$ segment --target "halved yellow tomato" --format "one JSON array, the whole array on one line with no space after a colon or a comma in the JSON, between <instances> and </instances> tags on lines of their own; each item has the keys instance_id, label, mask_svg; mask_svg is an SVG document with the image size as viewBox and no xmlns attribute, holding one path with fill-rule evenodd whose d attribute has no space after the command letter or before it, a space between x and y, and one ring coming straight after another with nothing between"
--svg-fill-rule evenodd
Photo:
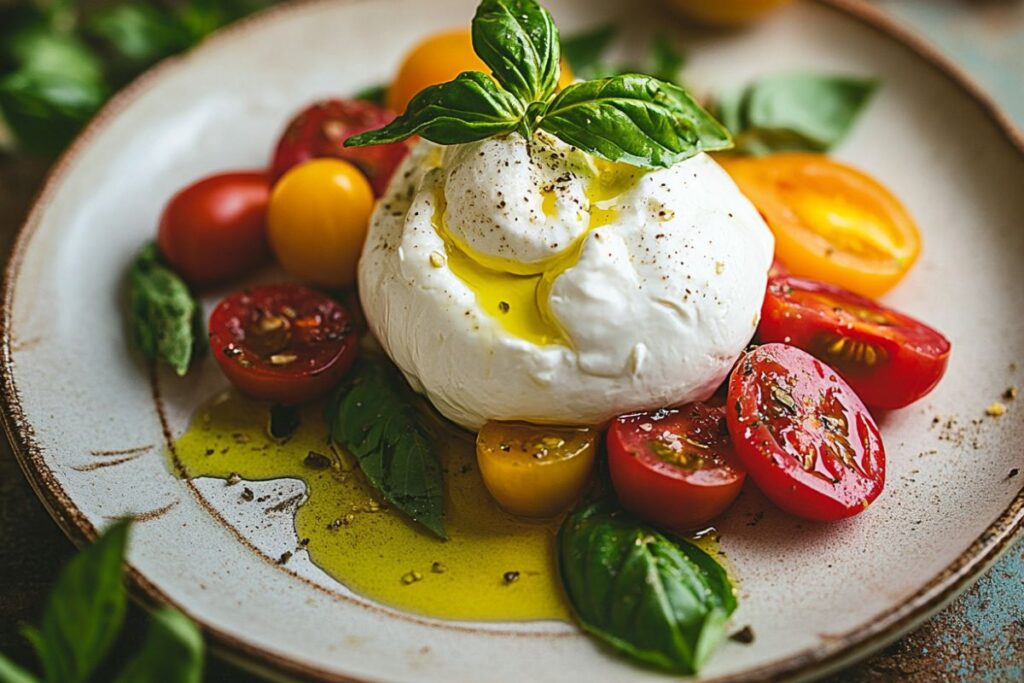
<instances>
[{"instance_id":1,"label":"halved yellow tomato","mask_svg":"<svg viewBox=\"0 0 1024 683\"><path fill-rule=\"evenodd\" d=\"M590 428L556 427L510 422L488 422L479 432L477 438L477 454L478 464L485 486L501 507L508 512L521 516L538 518L551 517L566 509L581 493L588 480L593 464L596 448L597 431Z\"/></svg>"},{"instance_id":2,"label":"halved yellow tomato","mask_svg":"<svg viewBox=\"0 0 1024 683\"><path fill-rule=\"evenodd\" d=\"M776 237L776 256L791 274L832 283L867 297L876 298L890 289L903 277L918 257L921 245L918 229L904 206L890 191L865 173L820 154L782 153L761 157L722 157L719 161L766 220Z\"/></svg>"},{"instance_id":3,"label":"halved yellow tomato","mask_svg":"<svg viewBox=\"0 0 1024 683\"><path fill-rule=\"evenodd\" d=\"M407 53L387 93L386 104L393 112L402 113L415 95L429 86L453 80L460 72L474 70L490 74L490 70L480 59L473 50L471 32L467 29L456 29L437 33L426 38ZM561 61L560 88L572 83L574 77L565 59Z\"/></svg>"}]
</instances>

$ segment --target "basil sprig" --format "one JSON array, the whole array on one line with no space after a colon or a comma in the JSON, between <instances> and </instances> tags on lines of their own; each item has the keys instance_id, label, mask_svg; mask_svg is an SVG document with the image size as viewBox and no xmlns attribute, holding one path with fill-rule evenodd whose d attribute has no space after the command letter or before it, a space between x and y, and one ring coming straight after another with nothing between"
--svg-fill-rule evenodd
<instances>
[{"instance_id":1,"label":"basil sprig","mask_svg":"<svg viewBox=\"0 0 1024 683\"><path fill-rule=\"evenodd\" d=\"M736 600L726 572L708 555L692 544L675 540L636 522L627 515L604 502L599 501L585 506L568 516L559 533L559 567L566 593L582 627L614 648L638 660L673 672L687 674L696 673L724 635L727 621L736 607Z\"/></svg>"},{"instance_id":2,"label":"basil sprig","mask_svg":"<svg viewBox=\"0 0 1024 683\"><path fill-rule=\"evenodd\" d=\"M528 139L539 128L595 156L649 168L668 167L704 151L725 150L733 145L728 131L705 111L681 88L648 75L624 74L574 84L555 94L560 73L559 34L549 13L534 0L482 0L474 17L472 30L474 49L492 71L491 77L479 72L463 72L454 81L429 87L416 96L403 114L384 127L348 138L345 146L362 146L395 142L417 134L441 145L465 143L518 131ZM680 63L672 58L670 68L678 69Z\"/></svg>"},{"instance_id":3,"label":"basil sprig","mask_svg":"<svg viewBox=\"0 0 1024 683\"><path fill-rule=\"evenodd\" d=\"M328 419L330 426L331 439L354 455L368 481L395 507L442 539L448 538L443 526L443 483L442 470L434 451L431 438L417 417L409 389L390 369L377 362L363 361L352 374L352 381L342 388L329 409Z\"/></svg>"},{"instance_id":4,"label":"basil sprig","mask_svg":"<svg viewBox=\"0 0 1024 683\"><path fill-rule=\"evenodd\" d=\"M786 72L763 78L743 88L728 92L718 99L716 114L735 136L737 151L752 154L763 154L782 151L828 151L845 137L879 85L875 79L841 75L799 72Z\"/></svg>"},{"instance_id":5,"label":"basil sprig","mask_svg":"<svg viewBox=\"0 0 1024 683\"><path fill-rule=\"evenodd\" d=\"M151 243L142 249L131 266L127 276L129 327L130 336L134 344L150 360L162 360L172 367L179 376L185 375L198 348L197 342L201 337L201 308L182 279L162 263L156 245Z\"/></svg>"}]
</instances>

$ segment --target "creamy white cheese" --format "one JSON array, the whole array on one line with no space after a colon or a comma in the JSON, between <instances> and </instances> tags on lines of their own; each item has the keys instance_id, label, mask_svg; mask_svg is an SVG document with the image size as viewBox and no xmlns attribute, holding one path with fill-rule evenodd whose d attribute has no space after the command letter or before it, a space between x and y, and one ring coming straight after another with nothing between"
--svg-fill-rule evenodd
<instances>
[{"instance_id":1,"label":"creamy white cheese","mask_svg":"<svg viewBox=\"0 0 1024 683\"><path fill-rule=\"evenodd\" d=\"M448 418L472 430L493 419L562 424L600 424L621 413L670 406L707 398L725 377L756 328L773 252L773 235L727 174L709 157L703 154L665 170L649 171L600 162L553 139L538 137L529 143L517 134L443 149L420 141L375 209L359 268L360 296L369 327L411 383Z\"/></svg>"}]
</instances>

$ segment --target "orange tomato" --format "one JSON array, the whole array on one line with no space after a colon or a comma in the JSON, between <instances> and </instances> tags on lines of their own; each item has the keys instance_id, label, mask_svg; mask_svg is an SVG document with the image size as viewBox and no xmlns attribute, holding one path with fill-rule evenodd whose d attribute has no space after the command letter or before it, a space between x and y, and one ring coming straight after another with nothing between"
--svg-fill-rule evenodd
<instances>
[{"instance_id":1,"label":"orange tomato","mask_svg":"<svg viewBox=\"0 0 1024 683\"><path fill-rule=\"evenodd\" d=\"M719 161L763 216L775 235L777 257L791 274L832 283L867 297L876 298L890 289L905 275L919 255L921 244L919 232L907 210L889 190L861 171L818 154L783 153L761 157L723 157Z\"/></svg>"},{"instance_id":2,"label":"orange tomato","mask_svg":"<svg viewBox=\"0 0 1024 683\"><path fill-rule=\"evenodd\" d=\"M473 50L471 32L467 29L454 29L431 35L415 46L405 57L387 93L386 104L393 112L402 113L415 95L427 87L452 80L461 72L474 70L490 74L490 70L480 59ZM568 64L562 59L559 87L564 87L572 82L574 78Z\"/></svg>"},{"instance_id":3,"label":"orange tomato","mask_svg":"<svg viewBox=\"0 0 1024 683\"><path fill-rule=\"evenodd\" d=\"M755 19L791 0L669 0L669 4L686 17L712 26L730 26L744 23Z\"/></svg>"}]
</instances>

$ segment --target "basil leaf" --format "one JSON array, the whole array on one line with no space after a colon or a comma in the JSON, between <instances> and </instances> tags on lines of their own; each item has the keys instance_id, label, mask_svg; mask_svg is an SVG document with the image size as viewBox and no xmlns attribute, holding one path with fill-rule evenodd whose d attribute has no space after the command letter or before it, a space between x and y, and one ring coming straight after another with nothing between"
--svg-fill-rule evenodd
<instances>
[{"instance_id":1,"label":"basil leaf","mask_svg":"<svg viewBox=\"0 0 1024 683\"><path fill-rule=\"evenodd\" d=\"M506 90L517 96L524 105L547 99L557 88L560 71L560 43L558 31L550 14L534 0L481 0L472 23L472 39L475 52L492 71L495 78Z\"/></svg>"},{"instance_id":2,"label":"basil leaf","mask_svg":"<svg viewBox=\"0 0 1024 683\"><path fill-rule=\"evenodd\" d=\"M667 167L703 152L730 148L732 144L728 131L697 104L682 88L639 73L619 76L570 85L556 95L541 116L539 123L540 128L585 151L612 161L620 161L643 167Z\"/></svg>"},{"instance_id":3,"label":"basil leaf","mask_svg":"<svg viewBox=\"0 0 1024 683\"><path fill-rule=\"evenodd\" d=\"M608 24L567 37L561 38L561 51L576 77L584 79L609 75L607 72L609 68L602 60L603 55L617 34L617 27L613 24Z\"/></svg>"},{"instance_id":4,"label":"basil leaf","mask_svg":"<svg viewBox=\"0 0 1024 683\"><path fill-rule=\"evenodd\" d=\"M153 5L129 3L110 7L94 15L88 23L89 32L109 44L121 58L137 67L146 66L163 57L190 46L192 39L188 32L177 19Z\"/></svg>"},{"instance_id":5,"label":"basil leaf","mask_svg":"<svg viewBox=\"0 0 1024 683\"><path fill-rule=\"evenodd\" d=\"M184 282L172 271L161 264L155 244L149 244L141 250L127 274L129 329L131 340L149 360L165 360L181 377L187 372L198 341L201 337L201 309Z\"/></svg>"},{"instance_id":6,"label":"basil leaf","mask_svg":"<svg viewBox=\"0 0 1024 683\"><path fill-rule=\"evenodd\" d=\"M385 104L388 88L387 84L376 84L378 85L369 86L358 91L353 97L357 100L363 100L368 101L383 107Z\"/></svg>"},{"instance_id":7,"label":"basil leaf","mask_svg":"<svg viewBox=\"0 0 1024 683\"><path fill-rule=\"evenodd\" d=\"M355 372L350 388L343 390L336 399L329 419L332 440L352 453L358 460L362 471L371 484L395 507L442 539L448 538L443 526L443 486L442 471L427 433L417 418L411 399L411 393L391 371L378 363L364 361Z\"/></svg>"},{"instance_id":8,"label":"basil leaf","mask_svg":"<svg viewBox=\"0 0 1024 683\"><path fill-rule=\"evenodd\" d=\"M737 605L728 578L714 560L691 544L670 539L654 530L636 522L603 500L581 507L567 518L559 532L559 567L566 593L583 628L618 650L641 661L673 672L695 674L724 635L726 622Z\"/></svg>"},{"instance_id":9,"label":"basil leaf","mask_svg":"<svg viewBox=\"0 0 1024 683\"><path fill-rule=\"evenodd\" d=\"M163 607L151 613L147 635L140 651L125 667L117 678L115 683L134 683L140 681L151 683L201 683L203 675L204 649L202 634L193 622L173 608Z\"/></svg>"},{"instance_id":10,"label":"basil leaf","mask_svg":"<svg viewBox=\"0 0 1024 683\"><path fill-rule=\"evenodd\" d=\"M461 73L455 80L427 88L416 95L411 101L406 112L382 128L350 137L345 142L346 148L396 142L414 135L419 135L434 142L447 145L477 141L493 136L510 133L520 125L524 112L523 106L514 96L503 90L485 73L471 71Z\"/></svg>"},{"instance_id":11,"label":"basil leaf","mask_svg":"<svg viewBox=\"0 0 1024 683\"><path fill-rule=\"evenodd\" d=\"M110 527L96 542L71 559L61 572L48 598L40 630L28 628L25 634L33 644L42 662L47 680L65 683L83 683L102 660L117 637L123 622L126 606L126 591L122 581L122 564L127 538L129 523L119 522Z\"/></svg>"},{"instance_id":12,"label":"basil leaf","mask_svg":"<svg viewBox=\"0 0 1024 683\"><path fill-rule=\"evenodd\" d=\"M849 76L796 72L779 74L762 79L742 90L729 93L718 102L718 111L723 121L736 134L739 150L750 153L762 153L791 150L828 151L843 139L878 86L877 80Z\"/></svg>"},{"instance_id":13,"label":"basil leaf","mask_svg":"<svg viewBox=\"0 0 1024 683\"><path fill-rule=\"evenodd\" d=\"M39 683L39 679L30 672L24 669L0 653L0 680L4 683Z\"/></svg>"}]
</instances>

